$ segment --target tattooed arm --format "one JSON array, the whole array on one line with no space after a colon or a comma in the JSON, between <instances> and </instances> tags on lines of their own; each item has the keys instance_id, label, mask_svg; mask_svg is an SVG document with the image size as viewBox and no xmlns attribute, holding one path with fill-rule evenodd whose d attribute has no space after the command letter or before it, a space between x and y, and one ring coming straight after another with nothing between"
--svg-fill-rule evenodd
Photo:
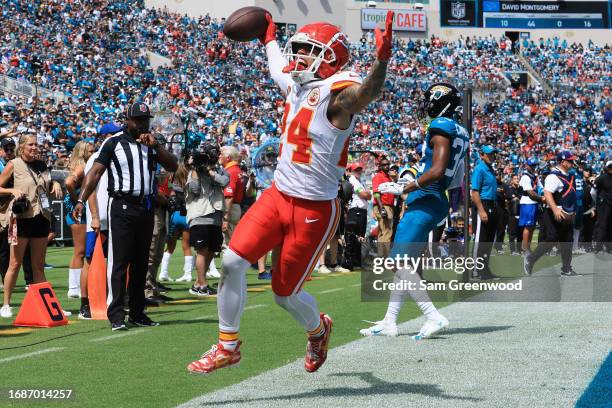
<instances>
[{"instance_id":1,"label":"tattooed arm","mask_svg":"<svg viewBox=\"0 0 612 408\"><path fill-rule=\"evenodd\" d=\"M392 25L394 17L394 13L389 10L387 14L384 34L378 27L375 31L376 41L376 59L363 83L359 85L353 85L342 90L333 96L330 102L330 111L336 111L340 110L351 115L361 112L371 102L379 95L384 84L388 62L391 56L392 42Z\"/></svg>"},{"instance_id":2,"label":"tattooed arm","mask_svg":"<svg viewBox=\"0 0 612 408\"><path fill-rule=\"evenodd\" d=\"M384 84L387 67L387 62L375 60L367 76L362 84L358 85L352 85L335 94L331 101L332 108L340 109L351 114L355 114L360 112L366 108L380 93Z\"/></svg>"}]
</instances>

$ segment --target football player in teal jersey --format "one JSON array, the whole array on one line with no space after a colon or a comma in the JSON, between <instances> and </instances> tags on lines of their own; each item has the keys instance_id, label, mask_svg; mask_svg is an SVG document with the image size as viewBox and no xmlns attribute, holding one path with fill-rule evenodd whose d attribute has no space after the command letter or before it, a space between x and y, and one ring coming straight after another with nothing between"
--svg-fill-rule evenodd
<instances>
[{"instance_id":1,"label":"football player in teal jersey","mask_svg":"<svg viewBox=\"0 0 612 408\"><path fill-rule=\"evenodd\" d=\"M449 209L447 190L459 186L464 175L464 158L470 142L468 131L456 121L462 111L461 94L453 85L446 83L435 83L425 91L425 107L427 114L432 120L429 124L421 151L421 159L417 175L415 180L403 186L392 183L381 184L380 191L391 192L396 194L407 193L407 210L398 226L390 257L394 258L398 255L403 259L405 255L416 260L420 257L427 242L429 232L448 215ZM422 289L420 278L413 268L395 270L395 282L404 281L412 282L414 290L391 290L389 306L385 318L369 328L360 331L363 336L379 335L396 336L398 332L396 322L403 302L409 296L415 301L427 319L419 333L413 337L416 341L429 337L448 326L448 320L437 311L426 290Z\"/></svg>"}]
</instances>

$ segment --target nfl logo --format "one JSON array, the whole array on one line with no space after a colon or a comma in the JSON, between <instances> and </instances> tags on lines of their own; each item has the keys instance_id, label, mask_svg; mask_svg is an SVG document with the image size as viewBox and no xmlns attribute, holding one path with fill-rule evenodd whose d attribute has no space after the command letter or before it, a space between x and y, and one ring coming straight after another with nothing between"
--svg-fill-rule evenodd
<instances>
[{"instance_id":1,"label":"nfl logo","mask_svg":"<svg viewBox=\"0 0 612 408\"><path fill-rule=\"evenodd\" d=\"M465 17L466 16L466 12L465 3L461 2L454 2L456 3L451 3L452 8L451 9L451 14L453 18L457 19L461 19Z\"/></svg>"}]
</instances>

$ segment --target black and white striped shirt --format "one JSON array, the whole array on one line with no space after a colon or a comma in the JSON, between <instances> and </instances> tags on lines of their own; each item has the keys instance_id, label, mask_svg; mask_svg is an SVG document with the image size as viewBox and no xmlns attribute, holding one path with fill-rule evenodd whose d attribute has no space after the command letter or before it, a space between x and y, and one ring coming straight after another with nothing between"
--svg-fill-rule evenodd
<instances>
[{"instance_id":1,"label":"black and white striped shirt","mask_svg":"<svg viewBox=\"0 0 612 408\"><path fill-rule=\"evenodd\" d=\"M117 194L129 195L133 197L142 198L154 193L154 178L158 160L155 150L136 142L127 132L122 131L105 140L95 161L107 167L108 181L108 191L110 196Z\"/></svg>"}]
</instances>

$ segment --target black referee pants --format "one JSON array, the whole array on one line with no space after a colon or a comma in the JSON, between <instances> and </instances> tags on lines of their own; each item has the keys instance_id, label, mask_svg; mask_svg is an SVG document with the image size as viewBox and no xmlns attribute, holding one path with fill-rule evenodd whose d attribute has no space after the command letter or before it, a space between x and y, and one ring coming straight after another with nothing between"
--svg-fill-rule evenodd
<instances>
[{"instance_id":1,"label":"black referee pants","mask_svg":"<svg viewBox=\"0 0 612 408\"><path fill-rule=\"evenodd\" d=\"M110 198L108 224L109 222L107 277L108 284L107 315L110 322L123 321L125 317L124 304L128 264L130 268L128 291L129 299L130 316L137 319L143 315L145 303L144 291L146 275L148 264L148 256L152 238L154 215L153 209L147 209L145 204L137 204L129 202L121 198Z\"/></svg>"},{"instance_id":2,"label":"black referee pants","mask_svg":"<svg viewBox=\"0 0 612 408\"><path fill-rule=\"evenodd\" d=\"M595 250L600 251L605 250L609 252L612 251L612 204L604 202L597 206L596 214L597 220L595 226L595 235L594 239L595 243Z\"/></svg>"},{"instance_id":3,"label":"black referee pants","mask_svg":"<svg viewBox=\"0 0 612 408\"><path fill-rule=\"evenodd\" d=\"M480 277L487 277L492 275L491 271L489 267L490 256L498 225L498 215L496 202L492 200L482 200L483 206L488 216L488 221L483 223L476 207L473 207L473 228L475 228L475 238L473 250L473 258L481 258L484 265L483 270L477 271Z\"/></svg>"},{"instance_id":4,"label":"black referee pants","mask_svg":"<svg viewBox=\"0 0 612 408\"><path fill-rule=\"evenodd\" d=\"M529 261L533 264L541 257L550 252L557 242L562 261L562 271L566 272L570 270L572 257L573 233L573 221L559 222L555 220L554 213L548 207L544 212L541 221L546 232L545 237L538 245L529 257Z\"/></svg>"}]
</instances>

